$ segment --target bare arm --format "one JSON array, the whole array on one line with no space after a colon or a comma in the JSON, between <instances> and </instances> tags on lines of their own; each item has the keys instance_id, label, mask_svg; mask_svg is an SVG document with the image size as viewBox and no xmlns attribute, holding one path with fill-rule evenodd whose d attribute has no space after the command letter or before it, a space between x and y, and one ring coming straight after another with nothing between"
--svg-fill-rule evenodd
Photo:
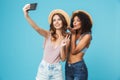
<instances>
[{"instance_id":1,"label":"bare arm","mask_svg":"<svg viewBox=\"0 0 120 80\"><path fill-rule=\"evenodd\" d=\"M28 14L28 9L30 8L30 4L26 4L23 9L24 15L29 24L35 29L38 33L46 38L48 37L49 33L50 32L39 27L38 26L30 17Z\"/></svg>"},{"instance_id":2,"label":"bare arm","mask_svg":"<svg viewBox=\"0 0 120 80\"><path fill-rule=\"evenodd\" d=\"M62 61L65 61L66 57L66 50L65 52L66 48L67 47L63 46L60 51L60 56Z\"/></svg>"},{"instance_id":3,"label":"bare arm","mask_svg":"<svg viewBox=\"0 0 120 80\"><path fill-rule=\"evenodd\" d=\"M68 34L65 39L62 41L62 46L61 44L62 47L60 51L60 56L62 61L65 61L68 53L68 50L70 46L70 38L69 40L70 36Z\"/></svg>"},{"instance_id":4,"label":"bare arm","mask_svg":"<svg viewBox=\"0 0 120 80\"><path fill-rule=\"evenodd\" d=\"M90 43L91 39L91 34L86 34L80 41L76 46L75 39L75 35L72 35L71 48L72 46L72 54L74 55L78 53L80 52L78 51L81 51L83 49Z\"/></svg>"}]
</instances>

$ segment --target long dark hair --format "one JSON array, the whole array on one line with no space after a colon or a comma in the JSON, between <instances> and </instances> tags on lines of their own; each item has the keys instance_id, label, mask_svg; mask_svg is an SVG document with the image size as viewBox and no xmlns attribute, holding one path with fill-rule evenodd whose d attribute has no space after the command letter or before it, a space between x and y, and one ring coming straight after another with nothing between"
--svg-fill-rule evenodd
<instances>
[{"instance_id":1,"label":"long dark hair","mask_svg":"<svg viewBox=\"0 0 120 80\"><path fill-rule=\"evenodd\" d=\"M56 34L56 30L54 26L53 25L53 17L56 15L58 15L62 21L62 26L63 24L62 29L62 34L65 38L66 34L67 28L68 25L67 22L65 18L62 14L58 13L56 13L52 16L50 26L50 31L52 36L52 40L56 40L57 39Z\"/></svg>"},{"instance_id":2,"label":"long dark hair","mask_svg":"<svg viewBox=\"0 0 120 80\"><path fill-rule=\"evenodd\" d=\"M73 24L74 17L76 17L76 16L80 19L82 27L81 25L81 34L89 32L91 33L92 31L91 32L92 25L92 21L90 16L86 13L82 11L77 11L79 12L73 13L71 20L71 23L70 24L72 28L74 27Z\"/></svg>"}]
</instances>

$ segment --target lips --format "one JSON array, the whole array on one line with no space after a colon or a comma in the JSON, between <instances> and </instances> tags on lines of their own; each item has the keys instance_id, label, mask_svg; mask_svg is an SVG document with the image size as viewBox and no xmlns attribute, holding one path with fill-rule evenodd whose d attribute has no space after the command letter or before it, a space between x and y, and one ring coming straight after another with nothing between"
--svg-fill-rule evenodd
<instances>
[{"instance_id":1,"label":"lips","mask_svg":"<svg viewBox=\"0 0 120 80\"><path fill-rule=\"evenodd\" d=\"M54 26L58 27L61 25L57 24Z\"/></svg>"},{"instance_id":2,"label":"lips","mask_svg":"<svg viewBox=\"0 0 120 80\"><path fill-rule=\"evenodd\" d=\"M77 27L77 25L74 25L74 27Z\"/></svg>"}]
</instances>

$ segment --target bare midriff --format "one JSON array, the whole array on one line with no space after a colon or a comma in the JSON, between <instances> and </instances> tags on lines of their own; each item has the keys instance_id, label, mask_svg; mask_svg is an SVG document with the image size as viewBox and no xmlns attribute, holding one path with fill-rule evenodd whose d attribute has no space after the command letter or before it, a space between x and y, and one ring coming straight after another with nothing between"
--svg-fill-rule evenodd
<instances>
[{"instance_id":1,"label":"bare midriff","mask_svg":"<svg viewBox=\"0 0 120 80\"><path fill-rule=\"evenodd\" d=\"M75 63L81 61L83 59L84 53L80 52L79 53L74 55L75 54L70 54L69 58L68 63Z\"/></svg>"}]
</instances>

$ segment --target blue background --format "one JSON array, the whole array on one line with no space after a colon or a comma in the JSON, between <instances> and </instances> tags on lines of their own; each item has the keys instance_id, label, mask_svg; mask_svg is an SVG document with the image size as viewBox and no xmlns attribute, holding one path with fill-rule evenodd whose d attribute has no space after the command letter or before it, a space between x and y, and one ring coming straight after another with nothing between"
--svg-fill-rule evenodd
<instances>
[{"instance_id":1,"label":"blue background","mask_svg":"<svg viewBox=\"0 0 120 80\"><path fill-rule=\"evenodd\" d=\"M86 54L84 57L87 65L88 66L89 76L89 80L120 80L120 52L119 48L120 44L120 35L119 37L120 31L120 0L0 0L0 80L35 80L35 78L37 71L38 66L43 54L43 46L44 38L37 33L27 22L24 17L22 9L24 5L28 3L37 2L38 6L36 11L32 11L31 10L30 15L35 22L44 29L49 30L48 17L49 14L51 10L56 9L60 9L58 8L65 10L71 17L71 15L73 11L78 9L85 10L91 14L93 19L93 29L92 27L93 35L93 39L91 45ZM64 72L64 64L66 63L62 63L63 67L63 74Z\"/></svg>"}]
</instances>

